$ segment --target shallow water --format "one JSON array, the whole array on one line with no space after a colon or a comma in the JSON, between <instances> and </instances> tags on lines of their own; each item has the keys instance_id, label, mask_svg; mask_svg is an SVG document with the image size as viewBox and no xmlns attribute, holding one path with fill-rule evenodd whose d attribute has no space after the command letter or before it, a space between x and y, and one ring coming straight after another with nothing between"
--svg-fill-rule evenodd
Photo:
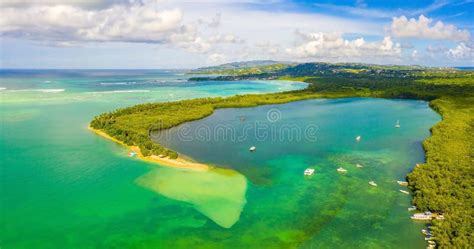
<instances>
[{"instance_id":1,"label":"shallow water","mask_svg":"<svg viewBox=\"0 0 474 249\"><path fill-rule=\"evenodd\" d=\"M149 101L167 101L187 98L221 96L248 93L301 89L306 85L290 82L263 82L243 81L226 84L211 82L186 82L180 72L150 71L90 70L76 71L59 70L22 71L0 70L0 106L0 149L1 153L0 168L1 183L0 188L0 248L129 248L145 247L156 248L165 235L177 229L201 227L211 221L196 210L192 205L157 194L138 184L137 179L154 170L157 166L129 158L122 147L95 135L87 130L87 125L95 115L118 108ZM119 83L124 81L142 83L125 85L104 85L100 83ZM64 89L64 91L47 91L43 89ZM241 202L242 198L235 194L234 198ZM137 92L133 90L146 90L146 92ZM164 171L174 169L161 168Z\"/></svg>"},{"instance_id":2,"label":"shallow water","mask_svg":"<svg viewBox=\"0 0 474 249\"><path fill-rule=\"evenodd\" d=\"M252 108L219 110L212 116L189 124L191 130L201 124L211 127L223 124L241 128L258 121L265 125L279 127L289 124L305 127L317 125L316 140L289 141L257 140L252 135L243 141L184 141L174 138L166 143L197 160L229 168L204 173L160 167L127 157L122 147L90 133L86 127L94 115L116 108L149 101L162 101L209 96L226 96L240 93L267 92L298 89L304 85L286 82L187 83L180 72L148 71L44 71L22 72L2 70L0 76L0 89L1 145L1 248L224 248L330 248L346 246L353 248L421 248L425 245L419 231L422 225L410 222L406 209L411 198L399 192L395 180L401 179L418 162L424 160L420 142L429 134L428 129L440 119L424 102L369 99L315 100ZM316 175L303 177L302 172L306 167L315 167ZM280 119L267 119L268 110L279 110ZM349 171L344 175L337 174L335 168L344 166ZM380 186L371 189L366 183L374 179ZM400 119L402 129L393 128L396 119ZM251 145L258 147L254 154L247 151ZM362 135L361 143L355 143L355 135ZM356 169L354 162L363 164L364 168ZM64 89L64 91L47 91L43 89Z\"/></svg>"}]
</instances>

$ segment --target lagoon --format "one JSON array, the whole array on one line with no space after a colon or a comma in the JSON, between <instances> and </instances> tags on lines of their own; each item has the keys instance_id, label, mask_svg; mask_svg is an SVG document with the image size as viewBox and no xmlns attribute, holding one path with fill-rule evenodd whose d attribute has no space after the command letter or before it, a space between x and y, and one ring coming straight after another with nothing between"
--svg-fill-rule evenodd
<instances>
[{"instance_id":1,"label":"lagoon","mask_svg":"<svg viewBox=\"0 0 474 249\"><path fill-rule=\"evenodd\" d=\"M422 224L413 223L409 218L410 214L407 209L410 205L411 197L399 192L402 187L395 181L402 180L415 164L424 160L421 143L429 134L429 128L441 119L429 108L426 102L411 100L394 100L363 98L321 99L301 101L278 105L271 105L248 108L217 109L214 114L204 119L188 123L154 134L155 140L170 148L203 162L234 170L245 176L248 182L245 205L239 219L228 229L232 236L218 241L229 248L248 246L253 248L263 242L270 248L422 248L425 244L420 232ZM225 189L209 187L202 197L206 198ZM314 168L316 173L309 177L302 174L306 168ZM211 235L206 231L197 233L196 237L203 238ZM218 230L212 233L224 237L229 231ZM175 187L189 186L192 190L193 185L185 181ZM340 166L348 171L343 174L336 172ZM376 188L369 186L368 181L374 181L378 184ZM401 122L401 128L394 128L397 120ZM248 151L251 146L257 147L255 152ZM355 141L357 136L363 137L360 142ZM306 133L309 127L316 132ZM358 169L357 164L364 166Z\"/></svg>"}]
</instances>

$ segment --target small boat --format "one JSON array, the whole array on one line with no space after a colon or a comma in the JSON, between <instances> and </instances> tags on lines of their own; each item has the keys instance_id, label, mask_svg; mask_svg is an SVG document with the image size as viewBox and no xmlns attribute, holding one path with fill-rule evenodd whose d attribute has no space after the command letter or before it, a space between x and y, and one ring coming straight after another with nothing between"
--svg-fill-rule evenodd
<instances>
[{"instance_id":1,"label":"small boat","mask_svg":"<svg viewBox=\"0 0 474 249\"><path fill-rule=\"evenodd\" d=\"M416 206L412 206L408 208L408 211L416 211Z\"/></svg>"},{"instance_id":2,"label":"small boat","mask_svg":"<svg viewBox=\"0 0 474 249\"><path fill-rule=\"evenodd\" d=\"M134 157L138 154L136 152L132 151L129 153L129 157Z\"/></svg>"},{"instance_id":3,"label":"small boat","mask_svg":"<svg viewBox=\"0 0 474 249\"><path fill-rule=\"evenodd\" d=\"M409 194L409 192L405 190L400 190L402 189L398 190L402 193L407 194Z\"/></svg>"},{"instance_id":4,"label":"small boat","mask_svg":"<svg viewBox=\"0 0 474 249\"><path fill-rule=\"evenodd\" d=\"M395 128L400 128L400 123L398 119L395 126Z\"/></svg>"},{"instance_id":5,"label":"small boat","mask_svg":"<svg viewBox=\"0 0 474 249\"><path fill-rule=\"evenodd\" d=\"M309 168L305 170L304 173L305 176L309 176L314 174L315 170L311 168Z\"/></svg>"},{"instance_id":6,"label":"small boat","mask_svg":"<svg viewBox=\"0 0 474 249\"><path fill-rule=\"evenodd\" d=\"M361 136L357 136L356 139L357 142L361 141Z\"/></svg>"},{"instance_id":7,"label":"small boat","mask_svg":"<svg viewBox=\"0 0 474 249\"><path fill-rule=\"evenodd\" d=\"M377 187L377 184L373 181L369 181L369 183L368 184L372 186Z\"/></svg>"},{"instance_id":8,"label":"small boat","mask_svg":"<svg viewBox=\"0 0 474 249\"><path fill-rule=\"evenodd\" d=\"M239 119L241 120L239 121L243 121L242 122L246 120L247 119L243 116L242 115Z\"/></svg>"},{"instance_id":9,"label":"small boat","mask_svg":"<svg viewBox=\"0 0 474 249\"><path fill-rule=\"evenodd\" d=\"M430 220L432 219L432 215L431 212L426 212L424 213L417 213L413 214L410 218L416 220Z\"/></svg>"},{"instance_id":10,"label":"small boat","mask_svg":"<svg viewBox=\"0 0 474 249\"><path fill-rule=\"evenodd\" d=\"M397 181L398 184L402 186L407 186L408 184L408 182L404 181Z\"/></svg>"},{"instance_id":11,"label":"small boat","mask_svg":"<svg viewBox=\"0 0 474 249\"><path fill-rule=\"evenodd\" d=\"M358 163L356 165L357 168L363 168L363 165L362 165Z\"/></svg>"},{"instance_id":12,"label":"small boat","mask_svg":"<svg viewBox=\"0 0 474 249\"><path fill-rule=\"evenodd\" d=\"M337 170L338 172L343 173L347 172L347 170L341 167L340 166Z\"/></svg>"},{"instance_id":13,"label":"small boat","mask_svg":"<svg viewBox=\"0 0 474 249\"><path fill-rule=\"evenodd\" d=\"M250 152L254 152L256 149L256 147L254 146L250 147L249 150Z\"/></svg>"}]
</instances>

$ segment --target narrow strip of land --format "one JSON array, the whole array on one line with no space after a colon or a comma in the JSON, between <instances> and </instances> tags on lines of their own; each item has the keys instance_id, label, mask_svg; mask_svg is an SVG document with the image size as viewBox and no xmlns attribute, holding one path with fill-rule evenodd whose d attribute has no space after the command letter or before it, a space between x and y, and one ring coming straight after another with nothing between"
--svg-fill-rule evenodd
<instances>
[{"instance_id":1,"label":"narrow strip of land","mask_svg":"<svg viewBox=\"0 0 474 249\"><path fill-rule=\"evenodd\" d=\"M129 146L115 138L110 136L106 133L100 130L95 129L88 125L88 129L98 135L105 138L122 145L126 147L133 155L142 160L153 163L157 163L163 166L200 171L206 171L210 168L208 165L191 161L189 159L185 159L181 157L175 158L174 159L161 156L154 155L144 156L141 152L140 148L137 146Z\"/></svg>"}]
</instances>

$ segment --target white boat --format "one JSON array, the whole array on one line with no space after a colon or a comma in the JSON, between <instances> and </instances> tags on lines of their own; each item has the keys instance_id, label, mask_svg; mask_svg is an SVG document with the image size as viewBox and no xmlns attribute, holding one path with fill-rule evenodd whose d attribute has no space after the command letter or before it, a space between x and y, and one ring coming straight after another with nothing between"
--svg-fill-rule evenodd
<instances>
[{"instance_id":1,"label":"white boat","mask_svg":"<svg viewBox=\"0 0 474 249\"><path fill-rule=\"evenodd\" d=\"M357 142L361 141L361 136L357 136L356 139Z\"/></svg>"},{"instance_id":2,"label":"white boat","mask_svg":"<svg viewBox=\"0 0 474 249\"><path fill-rule=\"evenodd\" d=\"M362 168L364 166L358 163L356 165L357 168Z\"/></svg>"},{"instance_id":3,"label":"white boat","mask_svg":"<svg viewBox=\"0 0 474 249\"><path fill-rule=\"evenodd\" d=\"M337 170L338 172L343 173L347 172L347 170L341 167L340 166Z\"/></svg>"},{"instance_id":4,"label":"white boat","mask_svg":"<svg viewBox=\"0 0 474 249\"><path fill-rule=\"evenodd\" d=\"M311 168L309 168L305 170L304 173L305 176L309 176L314 174L315 170Z\"/></svg>"},{"instance_id":5,"label":"white boat","mask_svg":"<svg viewBox=\"0 0 474 249\"><path fill-rule=\"evenodd\" d=\"M414 214L409 218L416 220L431 220L432 218L432 213L430 212L426 212L424 213L418 213Z\"/></svg>"},{"instance_id":6,"label":"white boat","mask_svg":"<svg viewBox=\"0 0 474 249\"><path fill-rule=\"evenodd\" d=\"M409 192L405 190L400 190L402 189L398 190L402 193L407 194L409 194Z\"/></svg>"},{"instance_id":7,"label":"white boat","mask_svg":"<svg viewBox=\"0 0 474 249\"><path fill-rule=\"evenodd\" d=\"M129 153L129 157L134 157L138 154L137 153L133 151Z\"/></svg>"},{"instance_id":8,"label":"white boat","mask_svg":"<svg viewBox=\"0 0 474 249\"><path fill-rule=\"evenodd\" d=\"M257 147L253 146L249 148L249 151L253 152L257 149L255 148Z\"/></svg>"},{"instance_id":9,"label":"white boat","mask_svg":"<svg viewBox=\"0 0 474 249\"><path fill-rule=\"evenodd\" d=\"M404 181L397 181L398 184L402 186L407 186L408 184L408 182Z\"/></svg>"},{"instance_id":10,"label":"white boat","mask_svg":"<svg viewBox=\"0 0 474 249\"><path fill-rule=\"evenodd\" d=\"M416 211L416 206L412 206L408 208L408 211Z\"/></svg>"},{"instance_id":11,"label":"white boat","mask_svg":"<svg viewBox=\"0 0 474 249\"><path fill-rule=\"evenodd\" d=\"M400 128L400 123L398 119L397 122L395 126L395 128Z\"/></svg>"},{"instance_id":12,"label":"white boat","mask_svg":"<svg viewBox=\"0 0 474 249\"><path fill-rule=\"evenodd\" d=\"M376 187L378 185L373 181L369 181L369 185Z\"/></svg>"}]
</instances>

